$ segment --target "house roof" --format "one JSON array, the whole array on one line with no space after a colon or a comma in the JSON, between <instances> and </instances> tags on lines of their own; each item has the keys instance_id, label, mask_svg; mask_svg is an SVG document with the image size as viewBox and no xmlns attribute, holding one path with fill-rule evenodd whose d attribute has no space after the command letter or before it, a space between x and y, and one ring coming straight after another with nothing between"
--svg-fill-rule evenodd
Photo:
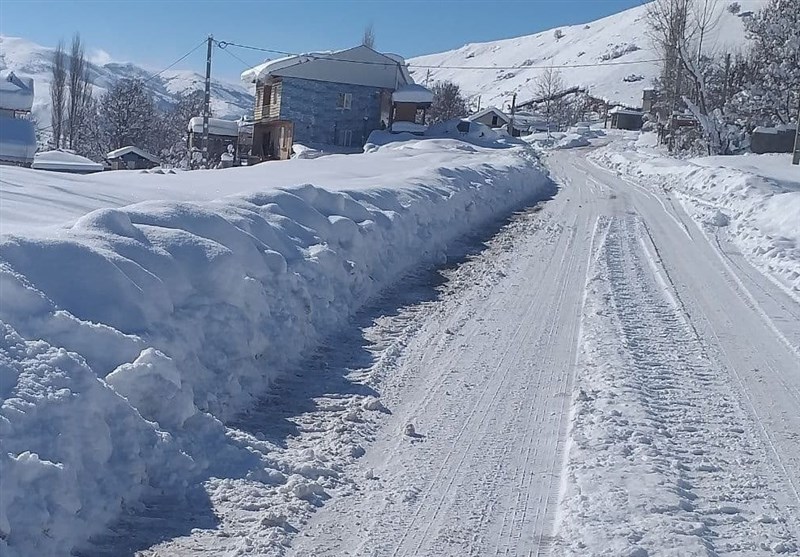
<instances>
[{"instance_id":1,"label":"house roof","mask_svg":"<svg viewBox=\"0 0 800 557\"><path fill-rule=\"evenodd\" d=\"M148 152L133 146L127 146L110 152L106 154L106 159L110 160L118 158L130 153L133 153L156 164L160 164L160 159Z\"/></svg>"},{"instance_id":2,"label":"house roof","mask_svg":"<svg viewBox=\"0 0 800 557\"><path fill-rule=\"evenodd\" d=\"M9 110L26 111L30 111L32 107L34 99L34 82L32 78L18 76L12 71L4 71L0 73L0 108Z\"/></svg>"},{"instance_id":3,"label":"house roof","mask_svg":"<svg viewBox=\"0 0 800 557\"><path fill-rule=\"evenodd\" d=\"M479 119L486 115L491 114L495 115L504 122L507 123L510 121L510 117L504 113L498 108L493 106L490 106L476 113L468 116L469 121L474 121Z\"/></svg>"},{"instance_id":4,"label":"house roof","mask_svg":"<svg viewBox=\"0 0 800 557\"><path fill-rule=\"evenodd\" d=\"M250 83L256 83L271 77L294 77L321 81L395 89L399 85L413 82L404 59L398 55L378 52L364 45L360 45L349 49L327 52L315 52L288 56L268 61L247 70L241 74L241 80Z\"/></svg>"},{"instance_id":5,"label":"house roof","mask_svg":"<svg viewBox=\"0 0 800 557\"><path fill-rule=\"evenodd\" d=\"M628 109L620 106L616 106L609 110L609 114L617 114L632 115L643 116L643 112L640 110L634 110Z\"/></svg>"},{"instance_id":6,"label":"house roof","mask_svg":"<svg viewBox=\"0 0 800 557\"><path fill-rule=\"evenodd\" d=\"M213 135L234 137L238 136L239 125L239 121L232 121L215 118L209 118L209 134ZM190 118L187 128L192 133L203 133L203 116Z\"/></svg>"},{"instance_id":7,"label":"house roof","mask_svg":"<svg viewBox=\"0 0 800 557\"><path fill-rule=\"evenodd\" d=\"M432 104L434 97L434 93L422 85L410 83L399 86L392 94L392 101L401 103Z\"/></svg>"}]
</instances>

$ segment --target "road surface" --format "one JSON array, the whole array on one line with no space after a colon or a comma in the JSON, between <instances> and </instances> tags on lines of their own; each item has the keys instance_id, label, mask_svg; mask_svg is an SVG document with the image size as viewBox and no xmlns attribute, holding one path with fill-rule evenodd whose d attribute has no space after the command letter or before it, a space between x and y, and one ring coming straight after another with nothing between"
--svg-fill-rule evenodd
<instances>
[{"instance_id":1,"label":"road surface","mask_svg":"<svg viewBox=\"0 0 800 557\"><path fill-rule=\"evenodd\" d=\"M298 533L287 554L297 556L585 555L610 551L617 555L722 555L792 553L797 551L800 475L800 304L760 274L711 231L703 232L668 194L622 179L586 160L584 150L555 152L548 159L560 192L539 211L526 211L501 234L507 245L502 258L488 250L482 272L490 274L494 257L500 278L445 296L436 309L417 316L422 321L379 389L391 413L351 472L365 478L354 492L328 501ZM413 424L417 437L403 435L406 424Z\"/></svg>"}]
</instances>

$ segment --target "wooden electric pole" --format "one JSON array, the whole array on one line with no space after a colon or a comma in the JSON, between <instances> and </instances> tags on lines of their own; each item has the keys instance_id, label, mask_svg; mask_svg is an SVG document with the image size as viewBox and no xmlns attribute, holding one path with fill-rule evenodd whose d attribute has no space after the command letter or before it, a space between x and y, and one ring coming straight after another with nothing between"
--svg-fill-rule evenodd
<instances>
[{"instance_id":1,"label":"wooden electric pole","mask_svg":"<svg viewBox=\"0 0 800 557\"><path fill-rule=\"evenodd\" d=\"M514 122L514 117L516 106L516 100L517 94L516 92L513 94L511 106L510 117L508 128L508 132L513 138Z\"/></svg>"},{"instance_id":2,"label":"wooden electric pole","mask_svg":"<svg viewBox=\"0 0 800 557\"><path fill-rule=\"evenodd\" d=\"M209 35L207 41L207 53L205 83L203 119L203 133L202 156L202 168L208 168L209 158L208 152L209 138L210 99L211 73L212 50L213 42L213 35Z\"/></svg>"},{"instance_id":3,"label":"wooden electric pole","mask_svg":"<svg viewBox=\"0 0 800 557\"><path fill-rule=\"evenodd\" d=\"M799 98L798 109L798 119L796 125L796 134L794 148L793 158L792 165L800 165L800 100Z\"/></svg>"}]
</instances>

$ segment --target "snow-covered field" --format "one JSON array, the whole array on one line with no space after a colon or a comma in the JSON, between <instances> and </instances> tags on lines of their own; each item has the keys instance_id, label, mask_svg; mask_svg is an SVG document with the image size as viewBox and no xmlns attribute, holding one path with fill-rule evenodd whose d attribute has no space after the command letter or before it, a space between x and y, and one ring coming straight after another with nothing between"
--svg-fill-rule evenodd
<instances>
[{"instance_id":1,"label":"snow-covered field","mask_svg":"<svg viewBox=\"0 0 800 557\"><path fill-rule=\"evenodd\" d=\"M800 168L791 164L791 154L744 155L677 160L664 155L651 146L650 135L630 134L595 152L592 156L598 163L611 168L644 187L659 189L675 196L715 241L728 240L751 261L800 299Z\"/></svg>"},{"instance_id":2,"label":"snow-covered field","mask_svg":"<svg viewBox=\"0 0 800 557\"><path fill-rule=\"evenodd\" d=\"M648 34L645 6L639 6L599 20L580 25L561 27L562 37L557 37L553 29L526 36L482 43L472 43L455 50L409 59L413 76L419 83L428 78L432 81L449 80L459 85L463 93L472 99L481 96L481 105L503 107L509 104L513 93L518 93L517 104L536 97L536 80L546 66L568 66L560 69L566 87L579 86L587 88L592 96L634 107L641 107L643 89L651 86L659 71L658 62L648 62L659 58ZM725 50L740 51L746 45L742 14L759 10L764 4L759 0L740 0L741 10L738 16L727 11L728 1L716 4L718 22L705 38L707 53ZM513 10L501 17L514 17Z\"/></svg>"},{"instance_id":3,"label":"snow-covered field","mask_svg":"<svg viewBox=\"0 0 800 557\"><path fill-rule=\"evenodd\" d=\"M0 188L0 296L0 318L4 332L0 348L1 454L0 546L7 555L57 555L102 533L121 512L144 515L154 497L174 503L198 497L220 503L242 495L225 489L238 479L265 496L259 501L272 518L261 516L261 530L274 527L276 538L287 534L287 520L312 508L323 497L326 478L336 475L339 464L324 462L340 452L351 459L358 454L344 436L320 447L276 460L268 455L277 447L257 432L226 427L239 411L251 408L278 373L299 361L363 305L410 270L445 260L447 247L460 236L551 193L545 173L528 147L512 144L474 145L451 139L406 141L374 148L367 154L289 161L221 171L201 171L171 175L126 171L79 176L3 167ZM380 406L369 402L343 421L359 421L358 414ZM228 478L203 490L198 487L210 477ZM261 531L264 548L279 543Z\"/></svg>"}]
</instances>

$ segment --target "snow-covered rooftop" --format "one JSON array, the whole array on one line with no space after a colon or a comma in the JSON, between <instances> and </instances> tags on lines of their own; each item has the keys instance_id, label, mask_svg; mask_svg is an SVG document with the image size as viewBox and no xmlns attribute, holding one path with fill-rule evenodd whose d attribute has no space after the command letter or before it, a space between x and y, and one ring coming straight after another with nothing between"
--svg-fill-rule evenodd
<instances>
[{"instance_id":1,"label":"snow-covered rooftop","mask_svg":"<svg viewBox=\"0 0 800 557\"><path fill-rule=\"evenodd\" d=\"M0 108L8 110L23 111L30 111L32 107L34 99L34 82L32 78L19 76L12 71L2 71L0 74Z\"/></svg>"},{"instance_id":2,"label":"snow-covered rooftop","mask_svg":"<svg viewBox=\"0 0 800 557\"><path fill-rule=\"evenodd\" d=\"M630 109L620 106L616 106L609 110L609 114L618 114L633 115L637 115L641 116L643 114L641 110L634 110Z\"/></svg>"},{"instance_id":3,"label":"snow-covered rooftop","mask_svg":"<svg viewBox=\"0 0 800 557\"><path fill-rule=\"evenodd\" d=\"M35 154L32 169L41 170L76 172L85 173L103 171L103 165L95 162L85 157L65 151L59 150L52 150Z\"/></svg>"},{"instance_id":4,"label":"snow-covered rooftop","mask_svg":"<svg viewBox=\"0 0 800 557\"><path fill-rule=\"evenodd\" d=\"M394 89L400 84L413 83L404 59L398 55L381 53L362 45L351 48L335 51L307 53L287 56L268 61L247 70L241 74L241 79L248 83L256 83L271 77L290 77L340 83L344 83Z\"/></svg>"},{"instance_id":5,"label":"snow-covered rooftop","mask_svg":"<svg viewBox=\"0 0 800 557\"><path fill-rule=\"evenodd\" d=\"M209 118L209 134L214 135L227 136L234 137L238 136L239 125L239 121L232 121L215 118ZM203 133L203 117L198 116L190 119L187 129L193 133Z\"/></svg>"},{"instance_id":6,"label":"snow-covered rooftop","mask_svg":"<svg viewBox=\"0 0 800 557\"><path fill-rule=\"evenodd\" d=\"M429 104L433 102L434 95L431 91L422 85L410 83L410 84L400 85L392 94L392 102L403 103Z\"/></svg>"},{"instance_id":7,"label":"snow-covered rooftop","mask_svg":"<svg viewBox=\"0 0 800 557\"><path fill-rule=\"evenodd\" d=\"M491 114L495 115L505 123L509 122L510 118L498 108L494 106L490 106L468 116L468 120L474 121L479 119L486 115Z\"/></svg>"},{"instance_id":8,"label":"snow-covered rooftop","mask_svg":"<svg viewBox=\"0 0 800 557\"><path fill-rule=\"evenodd\" d=\"M160 159L148 152L133 146L126 146L107 153L106 158L110 160L118 158L130 153L133 153L152 162L159 164L160 163ZM201 126L202 128L202 121Z\"/></svg>"}]
</instances>

